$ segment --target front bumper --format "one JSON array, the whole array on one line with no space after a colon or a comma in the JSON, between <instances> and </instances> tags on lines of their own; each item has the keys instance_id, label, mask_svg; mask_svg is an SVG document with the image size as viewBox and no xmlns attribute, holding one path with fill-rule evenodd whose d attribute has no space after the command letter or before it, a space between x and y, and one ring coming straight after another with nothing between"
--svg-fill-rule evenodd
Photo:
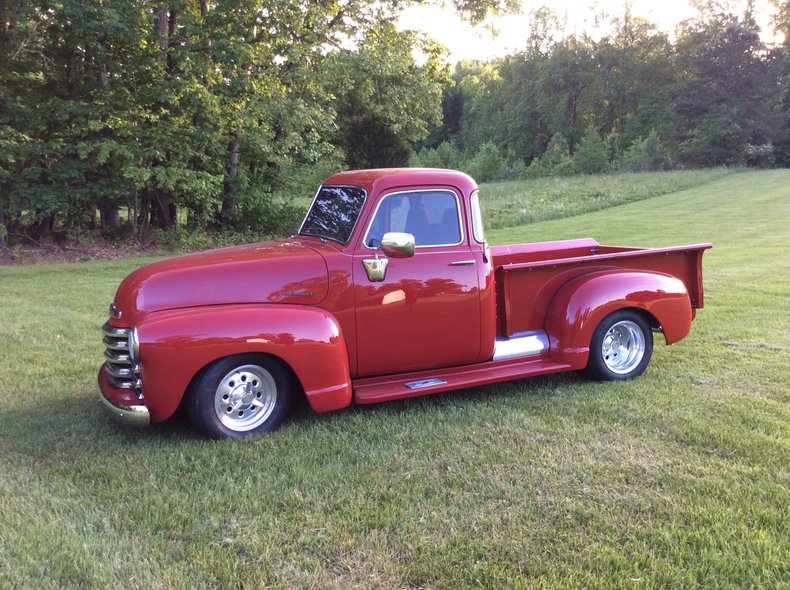
<instances>
[{"instance_id":1,"label":"front bumper","mask_svg":"<svg viewBox=\"0 0 790 590\"><path fill-rule=\"evenodd\" d=\"M143 427L150 425L150 414L148 408L142 404L132 391L115 388L109 383L107 371L103 365L98 374L99 399L104 410L117 421L128 426Z\"/></svg>"}]
</instances>

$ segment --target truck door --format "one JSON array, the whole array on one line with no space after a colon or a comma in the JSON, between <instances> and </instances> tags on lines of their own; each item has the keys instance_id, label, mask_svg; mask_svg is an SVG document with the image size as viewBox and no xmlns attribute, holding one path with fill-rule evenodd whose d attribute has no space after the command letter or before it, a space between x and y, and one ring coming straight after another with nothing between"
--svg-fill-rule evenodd
<instances>
[{"instance_id":1,"label":"truck door","mask_svg":"<svg viewBox=\"0 0 790 590\"><path fill-rule=\"evenodd\" d=\"M461 201L454 191L444 189L390 193L381 199L363 240L355 252L353 265L357 332L358 376L379 375L466 364L478 360L480 353L480 307L477 266L482 263L482 252L474 252L465 233ZM389 259L385 279L379 282L370 280L361 261L375 256L374 242L390 231L410 232L415 238L415 255L409 258Z\"/></svg>"}]
</instances>

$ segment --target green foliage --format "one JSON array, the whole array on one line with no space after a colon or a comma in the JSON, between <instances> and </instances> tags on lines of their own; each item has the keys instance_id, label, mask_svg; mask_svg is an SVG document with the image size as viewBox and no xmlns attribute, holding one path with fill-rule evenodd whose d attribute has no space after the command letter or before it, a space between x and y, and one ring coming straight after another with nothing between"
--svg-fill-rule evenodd
<instances>
[{"instance_id":1,"label":"green foliage","mask_svg":"<svg viewBox=\"0 0 790 590\"><path fill-rule=\"evenodd\" d=\"M229 3L108 0L99 4L68 0L44 6L11 0L0 11L0 156L0 216L15 231L47 235L60 227L76 235L95 226L98 208L104 229L113 232L121 206L137 239L144 239L152 227L175 227L186 208L191 226L236 227L250 215L268 231L282 212L261 196L293 181L280 177L283 170L307 169L323 159L339 166L343 160L359 165L391 165L407 161L410 142L426 137L429 124L439 124L441 92L450 78L439 47L411 33L397 32L390 22L399 7L366 0L323 2L244 0ZM489 1L476 8L459 1L458 8L473 18L504 5ZM345 152L336 159L335 141ZM416 62L415 47L424 57Z\"/></svg>"},{"instance_id":2,"label":"green foliage","mask_svg":"<svg viewBox=\"0 0 790 590\"><path fill-rule=\"evenodd\" d=\"M604 142L593 127L589 127L580 141L573 156L573 168L575 172L585 174L595 174L603 172L607 169L609 162L609 153Z\"/></svg>"},{"instance_id":3,"label":"green foliage","mask_svg":"<svg viewBox=\"0 0 790 590\"><path fill-rule=\"evenodd\" d=\"M408 164L413 167L439 168L454 169L462 169L466 164L466 160L463 154L451 143L446 141L441 143L438 147L434 149L426 147L412 153Z\"/></svg>"},{"instance_id":4,"label":"green foliage","mask_svg":"<svg viewBox=\"0 0 790 590\"><path fill-rule=\"evenodd\" d=\"M552 137L544 154L540 157L532 161L527 171L529 177L554 176L565 176L573 173L573 161L570 155L569 146L567 141L561 133L556 133Z\"/></svg>"},{"instance_id":5,"label":"green foliage","mask_svg":"<svg viewBox=\"0 0 790 590\"><path fill-rule=\"evenodd\" d=\"M467 62L458 65L454 74L455 88L445 94L445 113L451 115L444 127L431 135L454 143L466 152L475 153L483 144L492 143L518 160L532 163L528 172L531 176L604 170L591 129L603 136L607 163L614 165L624 147L635 145L638 152L652 131L659 136L667 157L646 163L637 162L636 169L658 169L667 165L669 156L680 166L692 167L765 163L748 155L751 146L773 144L776 162L790 162L790 59L786 47L767 48L760 42L759 29L748 13L741 18L720 11L714 6L682 25L674 42L651 22L632 16L626 3L623 15L603 17L611 32L599 39L563 30L562 21L546 7L535 12L525 51L485 63ZM556 134L564 136L571 154L583 153L578 158L579 168L547 165L542 158ZM777 25L786 26L784 6L777 4Z\"/></svg>"},{"instance_id":6,"label":"green foliage","mask_svg":"<svg viewBox=\"0 0 790 590\"><path fill-rule=\"evenodd\" d=\"M654 171L665 170L672 167L672 161L667 151L663 145L657 133L652 129L646 138L638 140L628 147L622 157L619 164L621 169L634 172L647 171Z\"/></svg>"},{"instance_id":7,"label":"green foliage","mask_svg":"<svg viewBox=\"0 0 790 590\"><path fill-rule=\"evenodd\" d=\"M171 228L186 219L192 228L236 228L253 207L269 208L252 216L268 229L279 212L266 195L312 194L320 173L347 167L419 165L467 169L483 180L599 172L608 168L629 170L745 165L762 167L790 165L790 45L766 47L751 12L735 17L713 3L701 3L699 15L683 23L673 40L649 21L632 16L627 2L621 15L601 16L602 38L566 29L562 19L546 7L535 10L522 52L487 62L461 62L451 76L444 50L422 34L398 30L393 23L404 3L355 0L340 2L241 0L232 2L62 1L51 3L8 0L0 4L0 221L10 234L49 239L80 239L94 232L112 236L128 233L145 242L152 228ZM455 1L451 5L473 23L517 5L509 0ZM787 2L772 0L776 30L788 30Z\"/></svg>"},{"instance_id":8,"label":"green foliage","mask_svg":"<svg viewBox=\"0 0 790 590\"><path fill-rule=\"evenodd\" d=\"M682 77L679 83L677 107L681 128L679 151L685 162L696 166L737 165L745 163L747 145L771 143L787 133L787 129L783 129L781 113L776 110L776 87L781 75L774 60L761 43L758 28L748 17L740 20L728 15L720 15L709 20L691 23L679 38L678 43L682 58L679 62Z\"/></svg>"},{"instance_id":9,"label":"green foliage","mask_svg":"<svg viewBox=\"0 0 790 590\"><path fill-rule=\"evenodd\" d=\"M442 90L449 82L449 71L443 60L443 51L439 46L412 32L398 31L392 23L382 22L367 33L356 50L337 51L327 62L326 90L338 96L336 144L346 153L346 163L353 168L397 167L407 165L411 151L410 143L427 138L429 125L438 125L441 121L441 102ZM417 65L414 59L415 51L419 51L424 63Z\"/></svg>"},{"instance_id":10,"label":"green foliage","mask_svg":"<svg viewBox=\"0 0 790 590\"><path fill-rule=\"evenodd\" d=\"M773 144L767 143L768 144L757 145L747 144L745 152L745 158L748 166L758 168L770 168L774 166L775 162L775 150Z\"/></svg>"},{"instance_id":11,"label":"green foliage","mask_svg":"<svg viewBox=\"0 0 790 590\"><path fill-rule=\"evenodd\" d=\"M492 143L486 143L481 145L479 150L473 158L469 160L465 167L465 171L479 182L487 182L495 180L500 180L504 177L505 169L505 161L498 147Z\"/></svg>"},{"instance_id":12,"label":"green foliage","mask_svg":"<svg viewBox=\"0 0 790 590\"><path fill-rule=\"evenodd\" d=\"M604 139L604 146L607 163L611 165L619 159L620 155L620 136L614 129L608 133Z\"/></svg>"}]
</instances>

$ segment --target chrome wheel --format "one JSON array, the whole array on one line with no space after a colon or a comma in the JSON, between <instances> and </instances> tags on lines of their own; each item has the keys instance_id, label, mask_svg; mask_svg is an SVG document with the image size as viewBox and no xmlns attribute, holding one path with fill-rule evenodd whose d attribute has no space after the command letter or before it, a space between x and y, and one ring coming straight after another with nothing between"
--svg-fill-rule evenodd
<instances>
[{"instance_id":1,"label":"chrome wheel","mask_svg":"<svg viewBox=\"0 0 790 590\"><path fill-rule=\"evenodd\" d=\"M602 360L609 370L618 375L626 374L634 370L643 359L646 348L646 342L644 333L638 325L631 321L625 320L613 324L605 333L601 346Z\"/></svg>"},{"instance_id":2,"label":"chrome wheel","mask_svg":"<svg viewBox=\"0 0 790 590\"><path fill-rule=\"evenodd\" d=\"M214 410L221 423L229 429L238 432L244 432L255 429L268 419L276 407L278 393L275 379L269 371L258 365L249 364L237 367L230 371L220 380L214 395Z\"/></svg>"}]
</instances>

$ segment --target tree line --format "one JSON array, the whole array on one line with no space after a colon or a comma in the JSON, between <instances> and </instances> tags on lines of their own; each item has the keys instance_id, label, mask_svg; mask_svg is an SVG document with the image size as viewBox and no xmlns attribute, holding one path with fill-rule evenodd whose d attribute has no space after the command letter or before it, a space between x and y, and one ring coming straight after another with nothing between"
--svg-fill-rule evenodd
<instances>
[{"instance_id":1,"label":"tree line","mask_svg":"<svg viewBox=\"0 0 790 590\"><path fill-rule=\"evenodd\" d=\"M775 27L785 32L785 45L767 46L763 41L750 2L740 15L721 10L715 3L699 4L700 14L678 26L675 40L647 20L632 17L626 4L625 14L609 19L609 34L596 40L585 34L564 36L558 16L547 9L537 11L523 51L488 63L470 62L457 65L453 85L444 91L443 122L412 158L413 164L464 167L481 180L543 175L603 172L607 170L655 170L673 167L750 166L790 166L790 2L775 2Z\"/></svg>"},{"instance_id":2,"label":"tree line","mask_svg":"<svg viewBox=\"0 0 790 590\"><path fill-rule=\"evenodd\" d=\"M566 35L558 18L548 8L536 11L522 52L492 61L460 63L451 71L444 49L423 35L396 29L395 20L407 1L343 0L69 0L43 1L1 0L0 15L0 244L7 236L74 237L97 231L145 240L156 227L228 228L265 235L293 222L292 207L274 195L306 191L327 172L344 167L428 165L464 168L483 180L522 176L685 166L790 164L788 46L765 47L750 9L736 16L710 6L680 28L674 41L649 22L629 16L610 17L609 36ZM473 22L519 4L513 0L454 0L455 10ZM789 34L790 2L774 0L776 26Z\"/></svg>"}]
</instances>

